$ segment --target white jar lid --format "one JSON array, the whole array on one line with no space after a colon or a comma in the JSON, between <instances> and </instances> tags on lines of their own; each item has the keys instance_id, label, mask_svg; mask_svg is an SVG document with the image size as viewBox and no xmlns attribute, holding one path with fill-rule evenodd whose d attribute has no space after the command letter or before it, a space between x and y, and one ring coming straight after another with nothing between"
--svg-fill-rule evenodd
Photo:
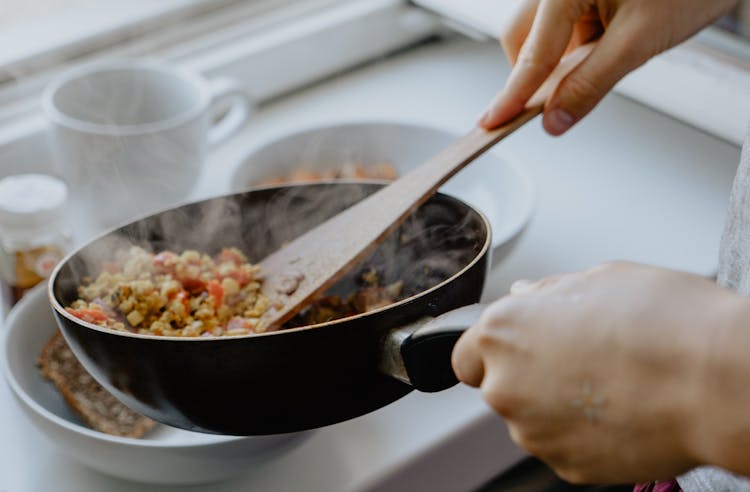
<instances>
[{"instance_id":1,"label":"white jar lid","mask_svg":"<svg viewBox=\"0 0 750 492\"><path fill-rule=\"evenodd\" d=\"M7 227L16 229L29 228L45 225L62 218L68 195L68 189L65 183L61 180L52 176L41 174L21 174L12 175L0 180L0 227Z\"/></svg>"}]
</instances>

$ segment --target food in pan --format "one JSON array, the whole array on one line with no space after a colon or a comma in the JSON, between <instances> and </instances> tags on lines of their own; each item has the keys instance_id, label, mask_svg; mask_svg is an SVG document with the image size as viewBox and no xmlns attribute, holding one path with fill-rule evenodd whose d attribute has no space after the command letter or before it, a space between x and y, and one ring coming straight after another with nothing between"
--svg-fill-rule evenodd
<instances>
[{"instance_id":1,"label":"food in pan","mask_svg":"<svg viewBox=\"0 0 750 492\"><path fill-rule=\"evenodd\" d=\"M332 179L371 179L394 180L399 176L393 164L386 162L368 165L364 165L356 162L351 162L340 166L335 167L331 167L321 172L313 171L306 167L299 167L284 175L275 176L257 183L248 183L251 185L257 184L264 185L271 185L293 183L304 183L315 182Z\"/></svg>"},{"instance_id":2,"label":"food in pan","mask_svg":"<svg viewBox=\"0 0 750 492\"><path fill-rule=\"evenodd\" d=\"M132 410L124 405L94 380L92 376L85 370L68 346L60 332L56 333L43 348L38 360L38 365L43 376L51 381L60 392L73 411L92 429L109 434L124 437L139 438L154 427L156 422Z\"/></svg>"},{"instance_id":3,"label":"food in pan","mask_svg":"<svg viewBox=\"0 0 750 492\"><path fill-rule=\"evenodd\" d=\"M318 299L307 306L297 315L290 320L285 326L290 327L311 325L368 312L375 309L389 305L401 299L404 292L404 280L398 280L386 285L382 285L382 276L374 266L366 266L354 274L354 281L357 286L355 291L346 296L332 295L326 295Z\"/></svg>"},{"instance_id":4,"label":"food in pan","mask_svg":"<svg viewBox=\"0 0 750 492\"><path fill-rule=\"evenodd\" d=\"M191 250L178 254L171 251L161 251L157 255L135 246L117 253L114 261L102 264L100 273L78 288L79 298L66 308L69 313L85 321L116 330L136 332L143 334L184 337L205 336L234 336L260 332L264 329L258 322L261 315L269 308L270 302L260 291L259 267L249 263L243 253L235 248L224 248L214 257Z\"/></svg>"},{"instance_id":5,"label":"food in pan","mask_svg":"<svg viewBox=\"0 0 750 492\"><path fill-rule=\"evenodd\" d=\"M272 303L260 292L262 279L259 267L248 262L244 254L235 248L225 248L214 258L190 249L179 254L169 251L150 253L138 246L116 253L114 261L101 264L97 277L86 281L78 288L78 298L66 310L79 319L112 329L154 335L186 337L205 336L236 336L263 332L265 328L258 320ZM370 311L390 304L400 299L404 283L399 279L384 286L377 268L367 265L353 274L354 289L344 295L326 295L313 302L287 323L286 328L315 324Z\"/></svg>"}]
</instances>

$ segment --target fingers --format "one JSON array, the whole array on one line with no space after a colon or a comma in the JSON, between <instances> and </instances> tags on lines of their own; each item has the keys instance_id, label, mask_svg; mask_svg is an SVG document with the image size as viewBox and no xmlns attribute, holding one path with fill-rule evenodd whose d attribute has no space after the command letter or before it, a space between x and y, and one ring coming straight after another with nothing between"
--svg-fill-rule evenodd
<instances>
[{"instance_id":1,"label":"fingers","mask_svg":"<svg viewBox=\"0 0 750 492\"><path fill-rule=\"evenodd\" d=\"M510 290L510 295L518 295L544 291L546 289L566 289L576 285L580 282L585 279L589 272L593 272L597 266L587 271L552 274L535 281L524 279L518 280L511 285ZM600 267L605 269L605 266Z\"/></svg>"},{"instance_id":2,"label":"fingers","mask_svg":"<svg viewBox=\"0 0 750 492\"><path fill-rule=\"evenodd\" d=\"M561 135L592 110L622 77L642 64L648 59L649 53L637 39L640 28L636 26L631 18L623 15L615 18L608 30L588 57L562 80L546 105L543 123L545 130L552 135Z\"/></svg>"},{"instance_id":3,"label":"fingers","mask_svg":"<svg viewBox=\"0 0 750 492\"><path fill-rule=\"evenodd\" d=\"M504 345L502 334L498 333L507 318L506 314L509 298L501 298L485 309L478 322L464 333L457 342L452 353L452 366L459 380L470 386L478 387L483 384L486 374L486 357L498 357L497 347Z\"/></svg>"},{"instance_id":4,"label":"fingers","mask_svg":"<svg viewBox=\"0 0 750 492\"><path fill-rule=\"evenodd\" d=\"M510 292L512 294L523 294L539 290L543 288L552 286L557 284L571 274L557 274L555 275L550 275L539 280L535 281L524 279L518 280L511 285Z\"/></svg>"},{"instance_id":5,"label":"fingers","mask_svg":"<svg viewBox=\"0 0 750 492\"><path fill-rule=\"evenodd\" d=\"M468 330L461 336L453 350L452 355L452 366L457 377L461 382L474 387L479 387L484 377L484 364L482 358L482 353L478 344L479 331L476 326Z\"/></svg>"},{"instance_id":6,"label":"fingers","mask_svg":"<svg viewBox=\"0 0 750 492\"><path fill-rule=\"evenodd\" d=\"M529 304L516 295L543 291L547 289L563 288L580 281L586 273L568 273L548 276L537 281L521 280L514 283L511 288L511 295L497 300L484 311L478 323L465 332L458 341L452 352L452 366L459 380L471 386L477 387L484 384L488 369L487 364L491 365L493 357L510 357L513 353L523 350L518 342L519 334L517 323L529 309Z\"/></svg>"},{"instance_id":7,"label":"fingers","mask_svg":"<svg viewBox=\"0 0 750 492\"><path fill-rule=\"evenodd\" d=\"M512 67L515 65L522 46L528 35L538 8L539 0L527 0L520 4L507 27L504 30L500 37L500 43L507 58Z\"/></svg>"},{"instance_id":8,"label":"fingers","mask_svg":"<svg viewBox=\"0 0 750 492\"><path fill-rule=\"evenodd\" d=\"M520 50L514 67L506 83L504 90L494 99L485 115L481 119L479 124L488 129L496 127L521 112L529 98L533 95L557 65L565 50L571 37L575 23L588 8L586 0L571 1L541 0L532 24L531 29Z\"/></svg>"},{"instance_id":9,"label":"fingers","mask_svg":"<svg viewBox=\"0 0 750 492\"><path fill-rule=\"evenodd\" d=\"M550 135L562 135L591 111L619 80L664 48L657 44L659 38L649 33L654 30L650 20L634 7L626 4L616 10L601 3L595 8L590 0L527 0L517 14L513 23L501 40L505 53L514 66L503 90L493 100L478 125L491 130L522 112L530 98L547 78L565 53L582 43L600 37L599 43L589 56L560 83L545 106L543 126Z\"/></svg>"},{"instance_id":10,"label":"fingers","mask_svg":"<svg viewBox=\"0 0 750 492\"><path fill-rule=\"evenodd\" d=\"M508 296L497 300L485 309L478 322L464 333L457 342L452 353L452 366L459 380L471 386L478 387L484 384L489 370L488 366L511 353L516 349L517 337L511 323L514 317L515 301Z\"/></svg>"},{"instance_id":11,"label":"fingers","mask_svg":"<svg viewBox=\"0 0 750 492\"><path fill-rule=\"evenodd\" d=\"M572 35L566 50L566 54L572 51L577 47L588 43L600 37L604 33L604 28L596 10L592 8L575 24Z\"/></svg>"},{"instance_id":12,"label":"fingers","mask_svg":"<svg viewBox=\"0 0 750 492\"><path fill-rule=\"evenodd\" d=\"M533 291L535 289L537 282L526 279L522 279L513 283L510 288L510 294L521 294Z\"/></svg>"}]
</instances>

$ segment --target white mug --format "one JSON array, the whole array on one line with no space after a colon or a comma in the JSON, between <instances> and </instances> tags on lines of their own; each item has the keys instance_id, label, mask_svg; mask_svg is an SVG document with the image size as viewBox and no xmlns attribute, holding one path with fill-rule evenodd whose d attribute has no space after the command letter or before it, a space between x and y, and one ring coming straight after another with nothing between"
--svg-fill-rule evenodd
<instances>
[{"instance_id":1,"label":"white mug","mask_svg":"<svg viewBox=\"0 0 750 492\"><path fill-rule=\"evenodd\" d=\"M251 108L249 100L236 81L229 79L208 80L192 72L161 62L150 60L112 60L79 67L63 74L49 84L43 93L42 106L49 123L53 151L58 159L60 172L71 183L73 197L89 219L94 219L99 226L109 227L127 220L183 201L188 197L200 174L208 148L227 139L247 121Z\"/></svg>"}]
</instances>

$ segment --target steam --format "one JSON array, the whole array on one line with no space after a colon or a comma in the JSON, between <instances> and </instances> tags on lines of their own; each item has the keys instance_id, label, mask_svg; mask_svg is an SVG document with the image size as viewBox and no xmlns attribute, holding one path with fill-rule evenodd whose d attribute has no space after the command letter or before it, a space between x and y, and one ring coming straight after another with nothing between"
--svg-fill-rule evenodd
<instances>
[{"instance_id":1,"label":"steam","mask_svg":"<svg viewBox=\"0 0 750 492\"><path fill-rule=\"evenodd\" d=\"M113 259L116 252L136 245L155 252L168 249L179 253L189 248L208 254L215 254L225 247L237 247L245 253L251 262L258 262L271 252L376 190L379 186L372 184L352 183L324 184L283 187L235 194L178 207L134 222L98 240L81 250L67 266L60 279L61 299L64 303L75 299L75 288L88 277L96 275L104 261ZM456 206L449 198L427 202L373 252L328 292L345 297L361 286L360 276L364 270L376 270L382 286L404 280L403 298L415 295L453 275L471 261L481 249L484 237L479 216L469 208Z\"/></svg>"},{"instance_id":2,"label":"steam","mask_svg":"<svg viewBox=\"0 0 750 492\"><path fill-rule=\"evenodd\" d=\"M262 189L175 207L135 221L85 247L66 268L65 300L75 299L75 287L99 273L102 263L113 259L116 253L137 246L153 252L195 250L212 256L227 246L242 250L250 261L256 263L280 247L375 191L378 185L350 183L346 184L319 184ZM193 187L195 161L203 164L203 156L188 155L194 148L172 132L161 131L129 133L120 131L90 139L81 135L65 152L73 162L94 163L99 169L82 169L76 180L77 196L95 211L127 212L129 216L150 212L157 197L165 207L184 199ZM419 293L456 273L476 255L484 240L480 219L475 213L448 200L440 200L427 203L336 286L330 290L343 297L356 290L363 269L376 270L381 286L404 280L403 296L409 296ZM262 166L248 165L257 183L266 176L257 176L258 170L278 175L301 167L320 172L353 164L367 167L387 162L391 136L378 135L375 139L363 132L347 132L343 138L334 130L273 147L267 154L254 157ZM84 120L99 124L125 125L161 121L170 116L167 109L148 109L170 104L155 100L146 83L134 79L123 86L121 79L100 75L94 88L71 84L70 92L82 98L62 109ZM115 94L110 83L127 92L129 105L123 105L121 92L116 97L118 103L109 106L108 99ZM61 147L72 141L67 136L58 142ZM182 162L184 168L176 169L172 162ZM105 199L96 199L106 189Z\"/></svg>"}]
</instances>

